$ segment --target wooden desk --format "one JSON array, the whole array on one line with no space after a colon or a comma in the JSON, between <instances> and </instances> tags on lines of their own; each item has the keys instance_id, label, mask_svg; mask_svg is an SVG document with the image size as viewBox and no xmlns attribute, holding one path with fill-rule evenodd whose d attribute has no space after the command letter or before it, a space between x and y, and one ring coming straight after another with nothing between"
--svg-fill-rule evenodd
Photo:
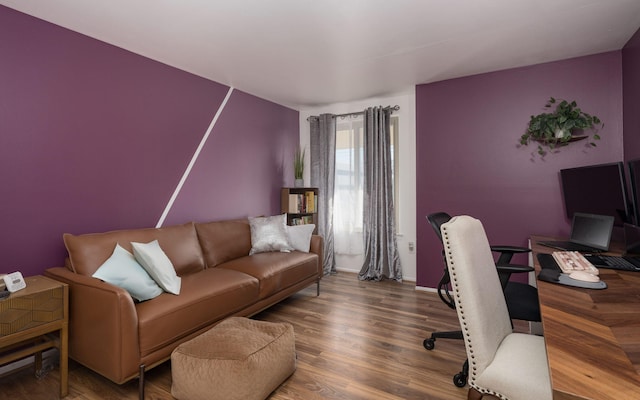
<instances>
[{"instance_id":1,"label":"wooden desk","mask_svg":"<svg viewBox=\"0 0 640 400\"><path fill-rule=\"evenodd\" d=\"M39 374L42 367L42 351L54 347L59 350L60 360L60 396L65 397L68 393L68 285L42 276L25 277L26 288L11 294L8 298L0 301L0 365L34 355L36 374Z\"/></svg>"},{"instance_id":2,"label":"wooden desk","mask_svg":"<svg viewBox=\"0 0 640 400\"><path fill-rule=\"evenodd\" d=\"M640 399L640 273L600 269L600 277L609 287L603 290L595 290L570 287L537 280L541 314L554 399ZM531 241L535 269L540 270L536 253L552 253L554 249L538 245L536 241L554 239L532 235Z\"/></svg>"}]
</instances>

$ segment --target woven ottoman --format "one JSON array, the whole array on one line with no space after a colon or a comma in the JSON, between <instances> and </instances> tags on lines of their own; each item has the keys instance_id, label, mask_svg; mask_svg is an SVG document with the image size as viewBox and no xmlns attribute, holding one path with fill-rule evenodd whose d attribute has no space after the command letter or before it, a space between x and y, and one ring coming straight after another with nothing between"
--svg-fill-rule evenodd
<instances>
[{"instance_id":1,"label":"woven ottoman","mask_svg":"<svg viewBox=\"0 0 640 400\"><path fill-rule=\"evenodd\" d=\"M233 317L225 320L199 336L178 346L171 355L172 384L171 393L177 400L232 400L236 399L249 400L264 400L286 379L295 371L296 365L295 344L293 328L290 324L258 321L240 317Z\"/></svg>"}]
</instances>

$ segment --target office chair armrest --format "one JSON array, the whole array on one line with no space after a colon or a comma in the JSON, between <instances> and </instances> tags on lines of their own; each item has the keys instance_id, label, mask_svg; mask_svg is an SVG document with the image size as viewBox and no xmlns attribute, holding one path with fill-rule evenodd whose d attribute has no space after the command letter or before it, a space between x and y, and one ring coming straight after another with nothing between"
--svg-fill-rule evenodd
<instances>
[{"instance_id":1,"label":"office chair armrest","mask_svg":"<svg viewBox=\"0 0 640 400\"><path fill-rule=\"evenodd\" d=\"M510 264L512 258L514 254L523 253L527 253L531 251L531 249L523 247L516 246L496 245L494 246L490 246L493 252L499 252L500 255L496 264L499 265L505 265Z\"/></svg>"},{"instance_id":2,"label":"office chair armrest","mask_svg":"<svg viewBox=\"0 0 640 400\"><path fill-rule=\"evenodd\" d=\"M491 246L490 246L492 251L496 252L505 253L513 253L511 254L524 253L531 252L531 249L524 247L515 246L497 245L493 245Z\"/></svg>"},{"instance_id":3,"label":"office chair armrest","mask_svg":"<svg viewBox=\"0 0 640 400\"><path fill-rule=\"evenodd\" d=\"M534 268L530 266L521 265L515 264L505 264L503 265L496 265L496 267L498 271L498 273L522 273L534 271Z\"/></svg>"},{"instance_id":4,"label":"office chair armrest","mask_svg":"<svg viewBox=\"0 0 640 400\"><path fill-rule=\"evenodd\" d=\"M514 264L500 264L495 266L496 267L502 288L504 291L512 273L522 273L526 272L526 273L530 272L534 270L534 268L529 266Z\"/></svg>"}]
</instances>

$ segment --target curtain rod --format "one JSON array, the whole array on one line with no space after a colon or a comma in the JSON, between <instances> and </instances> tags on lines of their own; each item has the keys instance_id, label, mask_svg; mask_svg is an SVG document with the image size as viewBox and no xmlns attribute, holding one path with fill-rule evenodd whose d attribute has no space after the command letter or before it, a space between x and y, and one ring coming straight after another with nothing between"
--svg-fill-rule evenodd
<instances>
[{"instance_id":1,"label":"curtain rod","mask_svg":"<svg viewBox=\"0 0 640 400\"><path fill-rule=\"evenodd\" d=\"M347 113L334 115L333 114L332 118L341 117L352 116L364 114L364 111L360 111L358 112ZM385 110L390 109L393 113L393 111L397 111L401 108L397 105L393 106L390 106L384 107ZM308 121L312 118L316 118L319 116L311 116L306 119Z\"/></svg>"}]
</instances>

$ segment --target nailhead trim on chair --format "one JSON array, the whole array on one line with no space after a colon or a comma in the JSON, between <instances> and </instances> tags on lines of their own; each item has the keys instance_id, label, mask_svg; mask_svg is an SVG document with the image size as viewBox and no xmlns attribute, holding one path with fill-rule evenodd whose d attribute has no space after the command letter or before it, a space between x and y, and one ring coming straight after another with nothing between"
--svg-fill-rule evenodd
<instances>
[{"instance_id":1,"label":"nailhead trim on chair","mask_svg":"<svg viewBox=\"0 0 640 400\"><path fill-rule=\"evenodd\" d=\"M461 323L461 327L466 334L469 351L468 357L470 365L470 371L468 384L480 393L491 395L503 400L509 400L508 398L499 393L479 387L475 384L475 380L477 373L477 365L472 346L469 340L469 334L464 314L464 310L462 307L459 294L456 289L455 293L456 301L456 308L460 314ZM451 258L450 247L448 239L446 226L442 226L443 241L444 243L450 258ZM456 281L456 285L457 287L456 275L455 271L448 270L452 281ZM454 262L447 262L447 266L453 266Z\"/></svg>"}]
</instances>

